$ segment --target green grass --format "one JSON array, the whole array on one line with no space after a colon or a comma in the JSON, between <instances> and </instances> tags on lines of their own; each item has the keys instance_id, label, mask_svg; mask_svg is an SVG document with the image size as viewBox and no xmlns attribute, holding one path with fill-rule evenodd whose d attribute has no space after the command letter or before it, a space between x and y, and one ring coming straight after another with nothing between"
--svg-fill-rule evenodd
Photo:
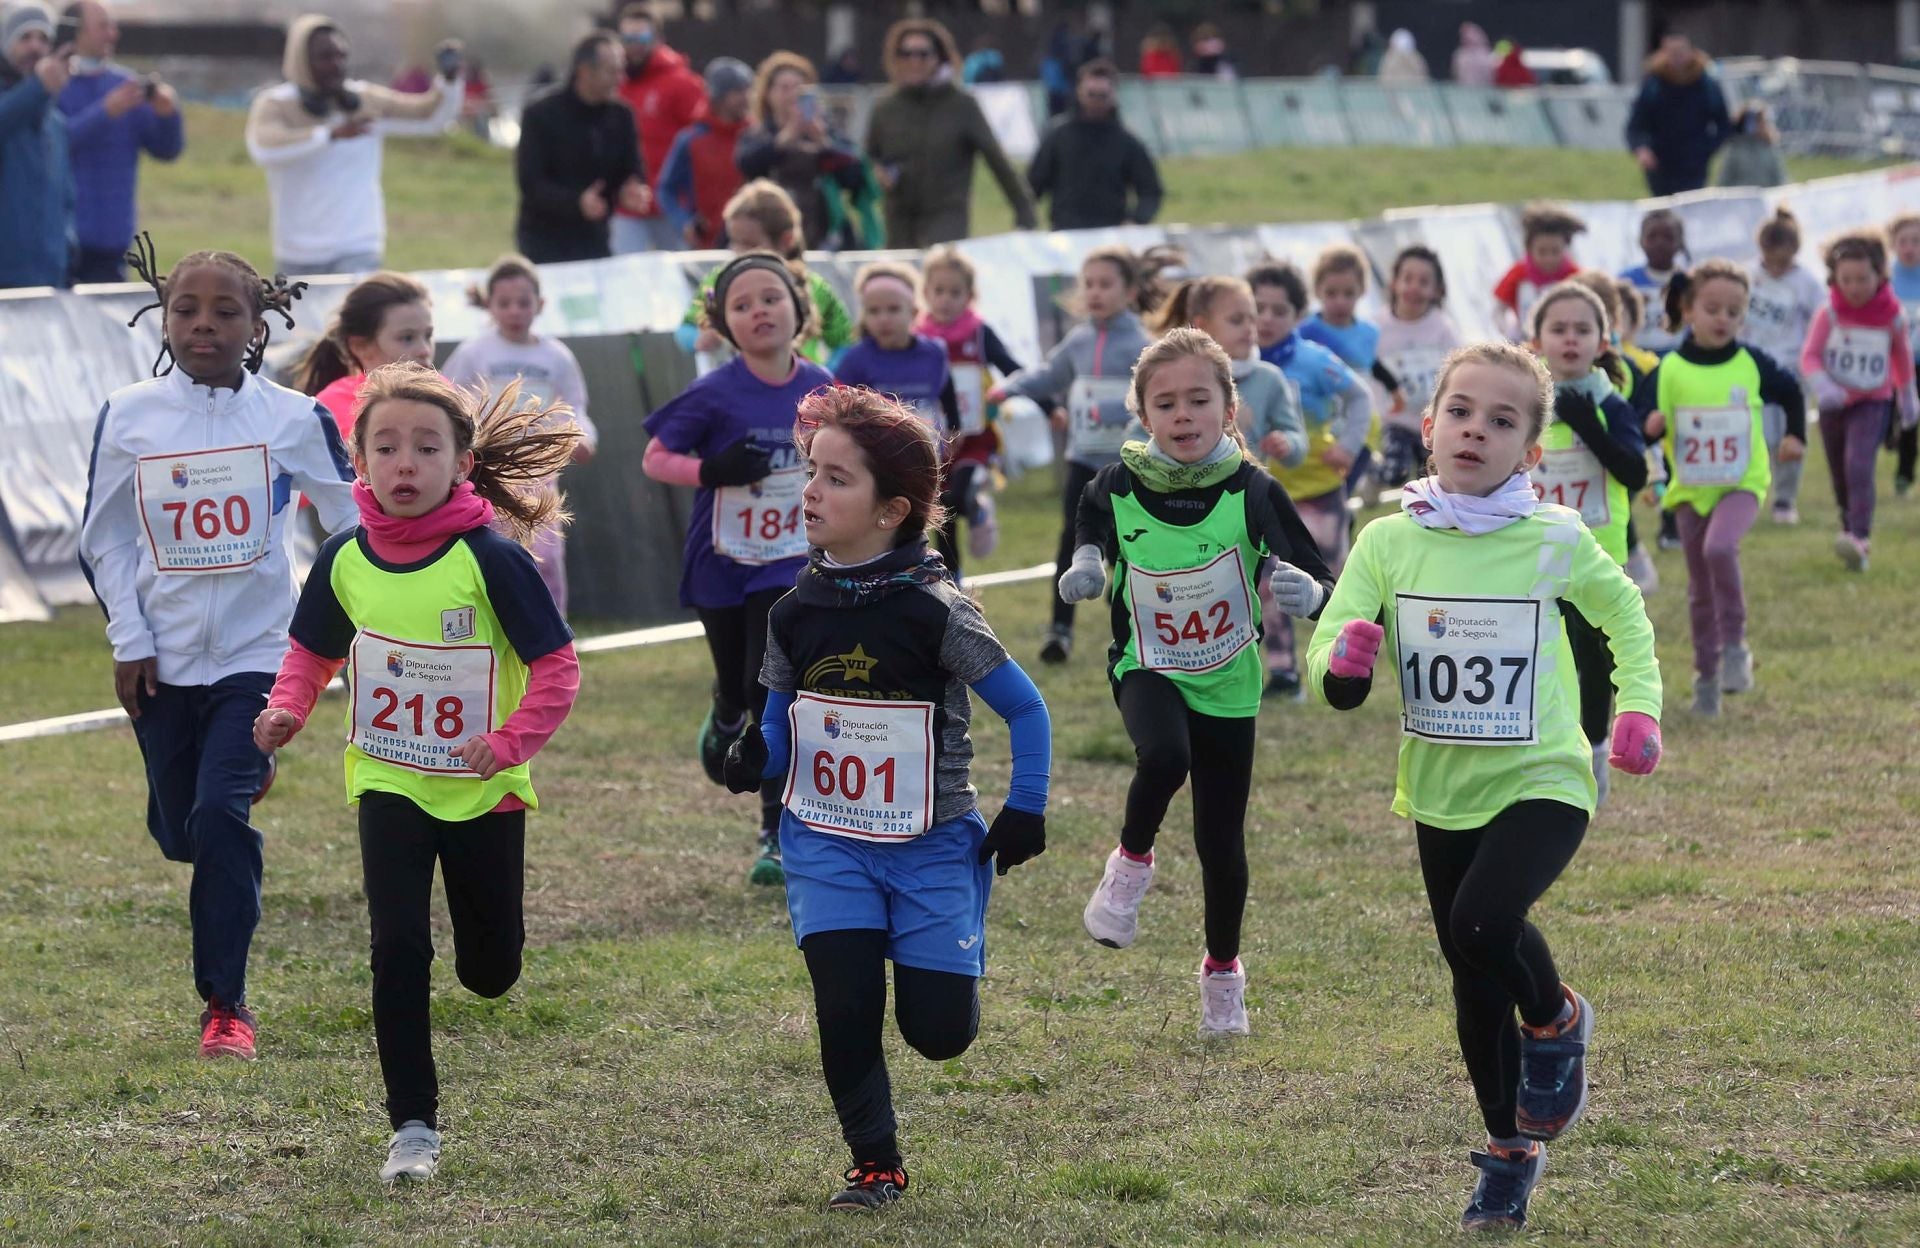
<instances>
[{"instance_id":1,"label":"green grass","mask_svg":"<svg viewBox=\"0 0 1920 1248\"><path fill-rule=\"evenodd\" d=\"M1112 841L1129 769L1099 664L1099 620L1082 611L1076 661L1036 672L1054 713L1058 746L1048 854L997 883L981 1038L966 1056L934 1065L887 1040L914 1188L904 1205L868 1222L829 1219L820 1208L844 1159L817 1065L810 995L778 895L745 886L754 811L707 785L689 755L708 675L698 642L588 656L575 716L535 766L545 808L529 823L528 962L521 984L497 1003L470 998L441 965L434 1009L448 1147L440 1176L426 1190L385 1193L374 1179L386 1135L368 1011L367 937L352 812L342 803L337 748L318 727L284 756L279 786L259 812L269 867L251 989L263 1021L261 1062L213 1066L195 1060L184 869L162 861L141 829L145 788L125 729L0 747L8 777L0 849L0 1242L146 1245L581 1244L1446 1244L1471 1182L1476 1125L1407 826L1387 814L1397 734L1390 694L1349 715L1285 704L1265 711L1250 818L1250 1039L1220 1045L1194 1037L1201 885L1177 801L1138 945L1121 953L1090 944L1078 913ZM1800 529L1756 528L1744 550L1760 685L1713 724L1688 719L1684 577L1677 554L1657 555L1666 584L1650 601L1670 698L1666 763L1650 779L1621 778L1576 862L1535 913L1567 972L1599 1009L1592 1116L1559 1145L1533 1210L1538 1235L1551 1241L1618 1245L1909 1244L1920 1240L1920 1087L1914 1079L1920 825L1910 742L1920 659L1909 644L1920 502L1884 500L1871 575L1844 575L1830 554L1831 506L1816 452ZM96 612L73 609L46 625L9 626L0 719L106 703L108 664ZM1008 491L1001 568L1044 559L1058 514L1044 473ZM1021 659L1038 643L1047 589L1035 584L984 591L987 615ZM981 715L977 777L991 811L1007 780L1005 728Z\"/></svg>"},{"instance_id":2,"label":"green grass","mask_svg":"<svg viewBox=\"0 0 1920 1248\"><path fill-rule=\"evenodd\" d=\"M1627 153L1464 148L1435 151L1408 149L1286 149L1224 157L1172 159L1161 167L1168 191L1161 221L1194 224L1339 219L1372 215L1394 206L1559 197L1578 199L1636 198L1644 194L1644 181ZM412 270L483 266L511 246L516 199L511 152L491 148L468 134L440 139L391 139L385 152L390 267ZM155 235L163 263L200 247L227 247L266 265L272 260L264 176L245 153L241 112L188 107L188 155L172 166L149 161L142 170L142 224ZM977 234L1011 230L1011 211L982 165L975 176L972 222ZM1792 158L1788 165L1795 180L1855 171L1871 165L1832 158Z\"/></svg>"}]
</instances>

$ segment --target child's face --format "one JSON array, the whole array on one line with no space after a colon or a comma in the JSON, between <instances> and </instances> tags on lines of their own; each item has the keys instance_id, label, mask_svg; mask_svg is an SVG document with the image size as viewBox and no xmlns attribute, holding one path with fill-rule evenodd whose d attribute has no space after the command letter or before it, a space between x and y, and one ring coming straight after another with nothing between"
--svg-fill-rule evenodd
<instances>
[{"instance_id":1,"label":"child's face","mask_svg":"<svg viewBox=\"0 0 1920 1248\"><path fill-rule=\"evenodd\" d=\"M972 301L973 293L960 273L949 267L938 267L927 271L924 286L924 294L928 315L938 323L947 324L959 319Z\"/></svg>"},{"instance_id":2,"label":"child's face","mask_svg":"<svg viewBox=\"0 0 1920 1248\"><path fill-rule=\"evenodd\" d=\"M1642 224L1640 243L1649 268L1662 271L1671 269L1682 244L1682 232L1678 221L1662 218L1649 218Z\"/></svg>"},{"instance_id":3,"label":"child's face","mask_svg":"<svg viewBox=\"0 0 1920 1248\"><path fill-rule=\"evenodd\" d=\"M1320 304L1322 319L1335 326L1345 326L1353 323L1356 308L1362 294L1361 278L1350 272L1340 271L1327 274L1316 288L1315 294Z\"/></svg>"},{"instance_id":4,"label":"child's face","mask_svg":"<svg viewBox=\"0 0 1920 1248\"><path fill-rule=\"evenodd\" d=\"M1538 234L1527 242L1527 253L1534 266L1545 272L1556 272L1566 260L1569 249L1569 240L1557 234Z\"/></svg>"},{"instance_id":5,"label":"child's face","mask_svg":"<svg viewBox=\"0 0 1920 1248\"><path fill-rule=\"evenodd\" d=\"M253 294L243 273L215 264L200 264L171 274L166 283L167 296L163 332L178 367L200 385L237 385L244 359L265 328L253 311Z\"/></svg>"},{"instance_id":6,"label":"child's face","mask_svg":"<svg viewBox=\"0 0 1920 1248\"><path fill-rule=\"evenodd\" d=\"M531 279L520 276L508 276L495 281L488 299L488 312L503 337L512 342L523 342L528 338L533 323L545 305Z\"/></svg>"},{"instance_id":7,"label":"child's face","mask_svg":"<svg viewBox=\"0 0 1920 1248\"><path fill-rule=\"evenodd\" d=\"M1113 317L1125 309L1134 293L1124 280L1124 275L1118 264L1108 260L1096 260L1083 265L1079 280L1080 292L1087 314L1091 319L1104 321Z\"/></svg>"},{"instance_id":8,"label":"child's face","mask_svg":"<svg viewBox=\"0 0 1920 1248\"><path fill-rule=\"evenodd\" d=\"M1776 275L1784 274L1795 262L1798 248L1788 245L1776 245L1762 249L1762 259L1764 268L1770 273ZM1915 234L1920 237L1920 230L1916 230Z\"/></svg>"},{"instance_id":9,"label":"child's face","mask_svg":"<svg viewBox=\"0 0 1920 1248\"><path fill-rule=\"evenodd\" d=\"M898 280L879 278L870 281L860 290L861 328L882 347L896 350L906 347L912 340L912 325L916 312L912 296Z\"/></svg>"},{"instance_id":10,"label":"child's face","mask_svg":"<svg viewBox=\"0 0 1920 1248\"><path fill-rule=\"evenodd\" d=\"M1234 414L1225 399L1211 364L1199 357L1185 356L1164 363L1146 380L1140 417L1159 449L1181 463L1195 463L1207 457L1217 446Z\"/></svg>"},{"instance_id":11,"label":"child's face","mask_svg":"<svg viewBox=\"0 0 1920 1248\"><path fill-rule=\"evenodd\" d=\"M1892 241L1897 260L1904 267L1910 268L1920 266L1920 224L1903 226L1893 237Z\"/></svg>"},{"instance_id":12,"label":"child's face","mask_svg":"<svg viewBox=\"0 0 1920 1248\"><path fill-rule=\"evenodd\" d=\"M1194 327L1211 336L1233 360L1249 359L1254 352L1256 311L1255 303L1249 294L1239 289L1229 289L1215 298L1206 315L1194 318Z\"/></svg>"},{"instance_id":13,"label":"child's face","mask_svg":"<svg viewBox=\"0 0 1920 1248\"><path fill-rule=\"evenodd\" d=\"M880 500L868 459L850 434L837 426L825 425L814 434L806 463L807 483L802 495L803 521L808 543L835 553L879 545L882 550L892 543L892 536L907 509L904 500Z\"/></svg>"},{"instance_id":14,"label":"child's face","mask_svg":"<svg viewBox=\"0 0 1920 1248\"><path fill-rule=\"evenodd\" d=\"M1256 312L1255 333L1262 349L1275 345L1293 333L1298 324L1299 310L1293 303L1286 289L1280 285L1264 284L1253 288Z\"/></svg>"},{"instance_id":15,"label":"child's face","mask_svg":"<svg viewBox=\"0 0 1920 1248\"><path fill-rule=\"evenodd\" d=\"M425 302L410 302L389 307L383 315L378 332L371 338L349 338L349 351L364 373L392 363L406 361L431 367L434 353L434 331L430 307Z\"/></svg>"},{"instance_id":16,"label":"child's face","mask_svg":"<svg viewBox=\"0 0 1920 1248\"><path fill-rule=\"evenodd\" d=\"M1696 343L1709 350L1723 347L1733 340L1744 320L1749 293L1736 281L1722 277L1709 279L1697 288L1685 312L1685 322Z\"/></svg>"},{"instance_id":17,"label":"child's face","mask_svg":"<svg viewBox=\"0 0 1920 1248\"><path fill-rule=\"evenodd\" d=\"M725 218L725 226L729 248L736 254L757 250L775 250L773 239L757 220L744 214Z\"/></svg>"},{"instance_id":18,"label":"child's face","mask_svg":"<svg viewBox=\"0 0 1920 1248\"><path fill-rule=\"evenodd\" d=\"M386 515L415 518L435 509L448 499L456 479L462 479L473 470L472 450L456 451L452 422L440 406L411 400L389 399L375 403L357 422L354 462L357 474L367 483Z\"/></svg>"},{"instance_id":19,"label":"child's face","mask_svg":"<svg viewBox=\"0 0 1920 1248\"><path fill-rule=\"evenodd\" d=\"M1871 263L1864 259L1843 259L1833 268L1833 284L1852 307L1860 307L1870 300L1881 284L1882 279Z\"/></svg>"},{"instance_id":20,"label":"child's face","mask_svg":"<svg viewBox=\"0 0 1920 1248\"><path fill-rule=\"evenodd\" d=\"M792 295L787 286L778 275L763 269L750 269L731 280L722 311L731 339L745 355L770 356L790 347L798 329Z\"/></svg>"},{"instance_id":21,"label":"child's face","mask_svg":"<svg viewBox=\"0 0 1920 1248\"><path fill-rule=\"evenodd\" d=\"M1534 344L1535 350L1547 364L1556 381L1578 380L1588 375L1602 346L1600 325L1591 306L1583 299L1563 296L1546 307L1540 321L1540 333Z\"/></svg>"},{"instance_id":22,"label":"child's face","mask_svg":"<svg viewBox=\"0 0 1920 1248\"><path fill-rule=\"evenodd\" d=\"M1422 425L1423 439L1430 451L1441 486L1450 492L1486 496L1495 492L1517 472L1532 470L1542 453L1530 427L1530 412L1539 399L1536 380L1514 367L1468 361L1453 367Z\"/></svg>"},{"instance_id":23,"label":"child's face","mask_svg":"<svg viewBox=\"0 0 1920 1248\"><path fill-rule=\"evenodd\" d=\"M1438 274L1429 262L1419 259L1402 260L1392 279L1391 290L1394 314L1404 320L1417 320L1429 310L1438 294Z\"/></svg>"}]
</instances>

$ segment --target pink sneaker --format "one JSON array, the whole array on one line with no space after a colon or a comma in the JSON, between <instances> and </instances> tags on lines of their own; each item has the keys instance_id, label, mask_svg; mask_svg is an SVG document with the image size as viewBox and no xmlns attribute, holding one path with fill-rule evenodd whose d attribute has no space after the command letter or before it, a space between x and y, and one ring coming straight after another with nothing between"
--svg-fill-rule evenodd
<instances>
[{"instance_id":1,"label":"pink sneaker","mask_svg":"<svg viewBox=\"0 0 1920 1248\"><path fill-rule=\"evenodd\" d=\"M256 1019L245 1006L229 1007L210 1001L201 1018L203 1031L199 1054L204 1058L234 1057L253 1061L256 1057L255 1038Z\"/></svg>"},{"instance_id":2,"label":"pink sneaker","mask_svg":"<svg viewBox=\"0 0 1920 1248\"><path fill-rule=\"evenodd\" d=\"M1833 549L1842 562L1850 571L1863 572L1867 569L1870 550L1870 541L1842 532L1836 536Z\"/></svg>"}]
</instances>

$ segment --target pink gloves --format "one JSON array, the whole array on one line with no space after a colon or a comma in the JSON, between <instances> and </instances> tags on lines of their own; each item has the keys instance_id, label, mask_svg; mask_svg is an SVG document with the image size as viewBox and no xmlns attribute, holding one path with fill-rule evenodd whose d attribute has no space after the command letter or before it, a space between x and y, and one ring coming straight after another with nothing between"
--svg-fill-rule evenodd
<instances>
[{"instance_id":1,"label":"pink gloves","mask_svg":"<svg viewBox=\"0 0 1920 1248\"><path fill-rule=\"evenodd\" d=\"M1344 678L1364 678L1371 675L1384 634L1384 626L1370 621L1355 619L1347 622L1342 628L1332 648L1328 669L1331 674Z\"/></svg>"},{"instance_id":2,"label":"pink gloves","mask_svg":"<svg viewBox=\"0 0 1920 1248\"><path fill-rule=\"evenodd\" d=\"M1614 768L1633 775L1647 775L1653 772L1663 753L1658 722L1644 713L1628 711L1618 714L1613 726L1610 765Z\"/></svg>"}]
</instances>

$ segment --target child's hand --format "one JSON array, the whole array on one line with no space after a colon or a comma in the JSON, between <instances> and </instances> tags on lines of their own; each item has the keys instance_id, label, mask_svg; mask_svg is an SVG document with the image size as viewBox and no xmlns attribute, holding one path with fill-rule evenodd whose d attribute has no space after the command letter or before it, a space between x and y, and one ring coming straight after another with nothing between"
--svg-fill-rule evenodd
<instances>
[{"instance_id":1,"label":"child's hand","mask_svg":"<svg viewBox=\"0 0 1920 1248\"><path fill-rule=\"evenodd\" d=\"M694 346L696 352L709 353L719 349L725 341L723 337L716 329L709 327L703 327L697 333Z\"/></svg>"},{"instance_id":2,"label":"child's hand","mask_svg":"<svg viewBox=\"0 0 1920 1248\"><path fill-rule=\"evenodd\" d=\"M157 658L149 657L125 662L116 661L114 665L114 683L116 697L130 718L136 720L140 717L139 696L143 690L148 697L157 696Z\"/></svg>"},{"instance_id":3,"label":"child's hand","mask_svg":"<svg viewBox=\"0 0 1920 1248\"><path fill-rule=\"evenodd\" d=\"M1663 754L1658 722L1644 713L1628 711L1617 715L1613 726L1609 764L1614 768L1635 775L1651 775Z\"/></svg>"},{"instance_id":4,"label":"child's hand","mask_svg":"<svg viewBox=\"0 0 1920 1248\"><path fill-rule=\"evenodd\" d=\"M1656 409L1649 413L1644 424L1644 434L1649 439L1656 439L1663 436L1666 428L1666 418L1663 412Z\"/></svg>"},{"instance_id":5,"label":"child's hand","mask_svg":"<svg viewBox=\"0 0 1920 1248\"><path fill-rule=\"evenodd\" d=\"M726 787L735 794L753 792L759 788L769 761L769 751L758 723L750 721L745 729L729 748L723 764L723 771Z\"/></svg>"},{"instance_id":6,"label":"child's hand","mask_svg":"<svg viewBox=\"0 0 1920 1248\"><path fill-rule=\"evenodd\" d=\"M1058 578L1057 589L1063 603L1076 603L1093 599L1101 595L1106 588L1106 578L1101 562L1101 553L1098 546L1089 543L1076 549L1070 565Z\"/></svg>"},{"instance_id":7,"label":"child's hand","mask_svg":"<svg viewBox=\"0 0 1920 1248\"><path fill-rule=\"evenodd\" d=\"M1320 456L1321 461L1328 466L1343 473L1351 468L1355 461L1355 456L1336 442L1324 450Z\"/></svg>"},{"instance_id":8,"label":"child's hand","mask_svg":"<svg viewBox=\"0 0 1920 1248\"><path fill-rule=\"evenodd\" d=\"M1407 402L1403 390L1395 390L1391 396L1390 410L1393 415L1403 414L1407 409Z\"/></svg>"},{"instance_id":9,"label":"child's hand","mask_svg":"<svg viewBox=\"0 0 1920 1248\"><path fill-rule=\"evenodd\" d=\"M1282 559L1276 563L1269 582L1272 596L1277 610L1287 615L1302 618L1309 616L1320 606L1324 596L1323 587L1308 574Z\"/></svg>"},{"instance_id":10,"label":"child's hand","mask_svg":"<svg viewBox=\"0 0 1920 1248\"><path fill-rule=\"evenodd\" d=\"M287 709L268 707L257 716L253 726L253 743L262 754L269 754L286 744L303 726L302 720Z\"/></svg>"},{"instance_id":11,"label":"child's hand","mask_svg":"<svg viewBox=\"0 0 1920 1248\"><path fill-rule=\"evenodd\" d=\"M1847 406L1849 398L1848 391L1824 372L1812 374L1808 381L1815 398L1817 407L1821 412L1836 411Z\"/></svg>"},{"instance_id":12,"label":"child's hand","mask_svg":"<svg viewBox=\"0 0 1920 1248\"><path fill-rule=\"evenodd\" d=\"M1070 418L1067 408L1056 406L1049 411L1049 420L1052 428L1057 431L1064 432L1068 430Z\"/></svg>"},{"instance_id":13,"label":"child's hand","mask_svg":"<svg viewBox=\"0 0 1920 1248\"><path fill-rule=\"evenodd\" d=\"M570 457L573 464L583 464L589 462L594 456L594 449L583 439L575 444Z\"/></svg>"},{"instance_id":14,"label":"child's hand","mask_svg":"<svg viewBox=\"0 0 1920 1248\"><path fill-rule=\"evenodd\" d=\"M1007 806L997 815L978 852L978 861L983 865L991 858L996 859L995 867L997 876L1005 876L1011 867L1019 865L1045 852L1046 844L1044 816Z\"/></svg>"},{"instance_id":15,"label":"child's hand","mask_svg":"<svg viewBox=\"0 0 1920 1248\"><path fill-rule=\"evenodd\" d=\"M988 403L998 404L1004 402L1007 396L1007 392L1004 386L996 385L986 391L984 401Z\"/></svg>"},{"instance_id":16,"label":"child's hand","mask_svg":"<svg viewBox=\"0 0 1920 1248\"><path fill-rule=\"evenodd\" d=\"M1777 457L1782 462L1796 462L1802 460L1805 454L1805 445L1802 439L1789 434L1782 437L1777 449Z\"/></svg>"},{"instance_id":17,"label":"child's hand","mask_svg":"<svg viewBox=\"0 0 1920 1248\"><path fill-rule=\"evenodd\" d=\"M497 757L492 745L485 736L476 735L455 750L453 756L459 759L483 780L492 778L502 770L502 762Z\"/></svg>"},{"instance_id":18,"label":"child's hand","mask_svg":"<svg viewBox=\"0 0 1920 1248\"><path fill-rule=\"evenodd\" d=\"M1343 626L1332 649L1328 670L1335 676L1352 679L1369 677L1372 673L1384 635L1384 626L1371 621L1352 619Z\"/></svg>"},{"instance_id":19,"label":"child's hand","mask_svg":"<svg viewBox=\"0 0 1920 1248\"><path fill-rule=\"evenodd\" d=\"M1268 433L1261 440L1260 449L1268 458L1285 460L1291 450L1291 441L1284 432L1277 430Z\"/></svg>"}]
</instances>

